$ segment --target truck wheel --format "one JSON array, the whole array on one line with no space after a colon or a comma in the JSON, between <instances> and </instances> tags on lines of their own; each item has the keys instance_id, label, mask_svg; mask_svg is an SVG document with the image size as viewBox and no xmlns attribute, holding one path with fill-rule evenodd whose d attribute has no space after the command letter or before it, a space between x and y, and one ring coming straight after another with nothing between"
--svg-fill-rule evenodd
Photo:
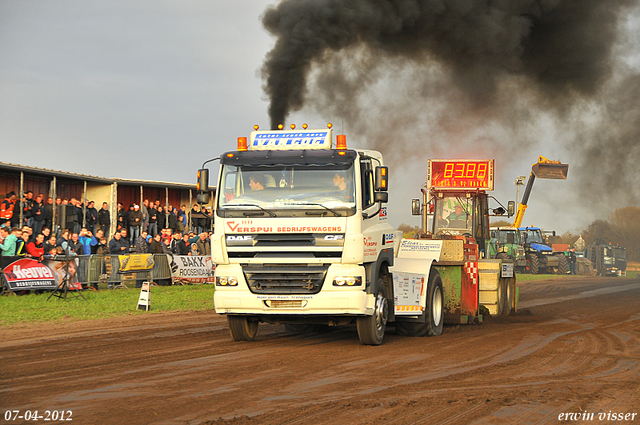
<instances>
[{"instance_id":1,"label":"truck wheel","mask_svg":"<svg viewBox=\"0 0 640 425\"><path fill-rule=\"evenodd\" d=\"M444 297L442 281L438 272L434 270L434 277L431 283L431 287L428 292L428 296L427 301L428 305L427 309L428 313L427 320L428 336L438 336L442 334L444 321Z\"/></svg>"},{"instance_id":2,"label":"truck wheel","mask_svg":"<svg viewBox=\"0 0 640 425\"><path fill-rule=\"evenodd\" d=\"M534 255L532 255L527 257L527 259L529 263L529 269L532 274L538 274L540 270L538 257Z\"/></svg>"},{"instance_id":3,"label":"truck wheel","mask_svg":"<svg viewBox=\"0 0 640 425\"><path fill-rule=\"evenodd\" d=\"M426 336L436 336L441 335L443 331L444 315L444 306L443 287L441 278L437 270L432 269L429 278L427 300L427 307L423 313L422 318L423 322L402 322L396 321L396 333L400 335L407 336L421 337Z\"/></svg>"},{"instance_id":4,"label":"truck wheel","mask_svg":"<svg viewBox=\"0 0 640 425\"><path fill-rule=\"evenodd\" d=\"M568 264L567 257L564 255L557 255L559 262L557 269L558 274L562 275L566 275L568 271Z\"/></svg>"},{"instance_id":5,"label":"truck wheel","mask_svg":"<svg viewBox=\"0 0 640 425\"><path fill-rule=\"evenodd\" d=\"M380 345L383 339L388 317L388 311L387 292L385 284L383 280L380 277L377 282L378 286L378 292L376 296L375 307L373 315L369 316L359 317L357 319L357 329L360 342L364 345Z\"/></svg>"},{"instance_id":6,"label":"truck wheel","mask_svg":"<svg viewBox=\"0 0 640 425\"><path fill-rule=\"evenodd\" d=\"M250 320L245 316L236 316L231 315L227 316L230 333L234 341L250 341L254 339L256 335L258 330L259 322Z\"/></svg>"},{"instance_id":7,"label":"truck wheel","mask_svg":"<svg viewBox=\"0 0 640 425\"><path fill-rule=\"evenodd\" d=\"M503 301L501 313L502 316L507 316L511 313L513 300L513 291L512 282L516 278L508 278L504 280Z\"/></svg>"}]
</instances>

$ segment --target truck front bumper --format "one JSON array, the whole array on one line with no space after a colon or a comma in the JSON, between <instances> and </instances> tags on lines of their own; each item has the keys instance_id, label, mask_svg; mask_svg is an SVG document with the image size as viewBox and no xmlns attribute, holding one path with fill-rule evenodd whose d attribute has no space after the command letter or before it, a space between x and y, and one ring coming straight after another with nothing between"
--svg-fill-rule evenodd
<instances>
[{"instance_id":1,"label":"truck front bumper","mask_svg":"<svg viewBox=\"0 0 640 425\"><path fill-rule=\"evenodd\" d=\"M375 297L371 294L367 294L365 288L365 275L363 266L339 264L331 266L328 270L321 290L315 294L256 294L251 292L239 265L229 265L219 266L216 270L216 276L234 276L238 281L238 286L217 286L214 295L214 301L215 311L220 314L282 315L372 315L375 307ZM341 276L360 276L362 285L351 287L339 287L333 285L334 277Z\"/></svg>"}]
</instances>

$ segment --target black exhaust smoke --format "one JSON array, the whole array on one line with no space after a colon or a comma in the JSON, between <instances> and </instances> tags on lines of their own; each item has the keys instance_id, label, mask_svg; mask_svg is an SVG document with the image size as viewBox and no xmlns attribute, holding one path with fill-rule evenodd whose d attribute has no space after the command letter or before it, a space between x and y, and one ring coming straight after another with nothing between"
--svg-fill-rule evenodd
<instances>
[{"instance_id":1,"label":"black exhaust smoke","mask_svg":"<svg viewBox=\"0 0 640 425\"><path fill-rule=\"evenodd\" d=\"M409 60L419 65L438 63L449 71L452 83L463 91L477 107L491 106L496 100L497 82L506 75L522 77L551 105L561 107L577 97L593 96L612 73L611 54L617 36L618 20L624 8L637 2L630 0L370 0L286 0L266 10L262 20L264 27L277 38L275 46L267 55L262 71L265 91L270 99L269 113L272 129L284 122L289 113L299 110L305 103L308 77L313 65L322 65L326 55L352 48L362 48L381 60L396 59ZM332 89L350 91L353 87L333 85ZM340 98L349 99L349 93L342 93Z\"/></svg>"}]
</instances>

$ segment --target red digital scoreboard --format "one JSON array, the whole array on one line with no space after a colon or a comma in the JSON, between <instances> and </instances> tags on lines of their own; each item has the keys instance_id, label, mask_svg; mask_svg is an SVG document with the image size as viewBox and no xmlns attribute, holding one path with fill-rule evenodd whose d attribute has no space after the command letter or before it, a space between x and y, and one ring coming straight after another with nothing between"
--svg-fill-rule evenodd
<instances>
[{"instance_id":1,"label":"red digital scoreboard","mask_svg":"<svg viewBox=\"0 0 640 425\"><path fill-rule=\"evenodd\" d=\"M493 190L494 186L494 159L488 160L429 160L428 164L427 185L429 189L444 190Z\"/></svg>"}]
</instances>

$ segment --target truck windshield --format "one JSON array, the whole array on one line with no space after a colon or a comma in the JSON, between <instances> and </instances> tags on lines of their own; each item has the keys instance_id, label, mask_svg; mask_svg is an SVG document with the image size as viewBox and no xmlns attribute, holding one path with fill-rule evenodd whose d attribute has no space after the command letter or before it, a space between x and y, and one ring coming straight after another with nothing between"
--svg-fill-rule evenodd
<instances>
[{"instance_id":1,"label":"truck windshield","mask_svg":"<svg viewBox=\"0 0 640 425\"><path fill-rule=\"evenodd\" d=\"M473 209L472 200L465 197L455 196L444 196L446 197L436 200L435 228L435 232L445 232L454 234L471 233L472 229L472 217Z\"/></svg>"},{"instance_id":2,"label":"truck windshield","mask_svg":"<svg viewBox=\"0 0 640 425\"><path fill-rule=\"evenodd\" d=\"M275 210L317 210L325 212L355 207L354 169L353 162L344 164L325 164L235 165L225 164L223 168L218 193L217 209L226 210L251 209L252 204L258 210L263 209L271 212Z\"/></svg>"}]
</instances>

